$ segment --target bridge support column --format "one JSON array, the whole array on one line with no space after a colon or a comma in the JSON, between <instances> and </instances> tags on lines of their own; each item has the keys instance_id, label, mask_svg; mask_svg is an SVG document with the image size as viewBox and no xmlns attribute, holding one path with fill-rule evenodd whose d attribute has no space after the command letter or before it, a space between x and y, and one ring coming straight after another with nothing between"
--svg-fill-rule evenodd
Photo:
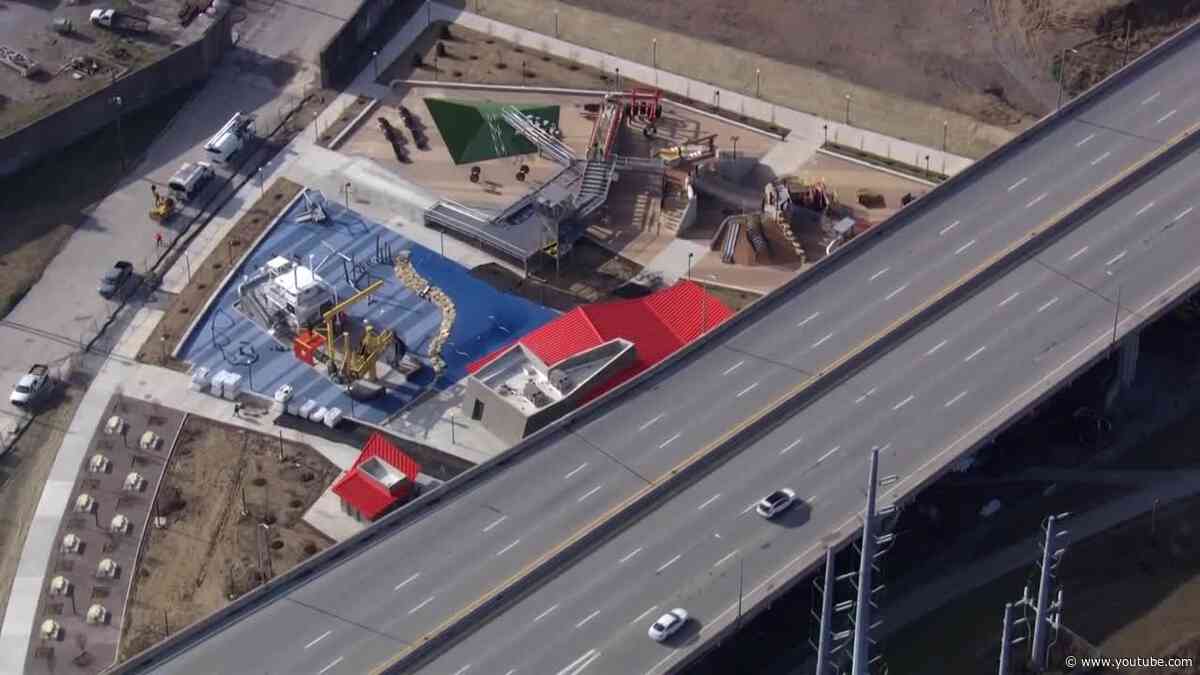
<instances>
[{"instance_id":1,"label":"bridge support column","mask_svg":"<svg viewBox=\"0 0 1200 675\"><path fill-rule=\"evenodd\" d=\"M1138 356L1140 349L1140 331L1128 334L1121 342L1118 355L1117 376L1113 381L1106 393L1105 402L1105 412L1111 414L1122 392L1131 385L1135 378Z\"/></svg>"}]
</instances>

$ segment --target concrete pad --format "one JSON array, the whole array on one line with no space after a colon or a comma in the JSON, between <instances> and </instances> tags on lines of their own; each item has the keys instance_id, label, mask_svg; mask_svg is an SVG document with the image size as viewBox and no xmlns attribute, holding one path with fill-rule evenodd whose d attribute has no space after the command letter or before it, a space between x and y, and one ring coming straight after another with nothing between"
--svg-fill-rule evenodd
<instances>
[{"instance_id":1,"label":"concrete pad","mask_svg":"<svg viewBox=\"0 0 1200 675\"><path fill-rule=\"evenodd\" d=\"M490 459L508 448L508 444L492 434L482 425L476 423L463 413L462 406L465 384L461 382L453 387L425 400L410 408L385 424L388 431L478 464Z\"/></svg>"},{"instance_id":2,"label":"concrete pad","mask_svg":"<svg viewBox=\"0 0 1200 675\"><path fill-rule=\"evenodd\" d=\"M138 308L118 343L112 351L113 356L133 360L142 348L165 313L164 310L153 307L144 306Z\"/></svg>"},{"instance_id":3,"label":"concrete pad","mask_svg":"<svg viewBox=\"0 0 1200 675\"><path fill-rule=\"evenodd\" d=\"M691 261L693 276L696 276L696 265L702 258L710 252L707 243L693 240L675 239L663 249L661 253L648 263L645 271L661 272L665 283L672 284L682 278L686 278L688 272L689 254L694 255Z\"/></svg>"},{"instance_id":4,"label":"concrete pad","mask_svg":"<svg viewBox=\"0 0 1200 675\"><path fill-rule=\"evenodd\" d=\"M340 542L366 529L368 523L359 522L344 512L341 507L341 500L330 488L323 493L303 516L304 521L335 541Z\"/></svg>"}]
</instances>

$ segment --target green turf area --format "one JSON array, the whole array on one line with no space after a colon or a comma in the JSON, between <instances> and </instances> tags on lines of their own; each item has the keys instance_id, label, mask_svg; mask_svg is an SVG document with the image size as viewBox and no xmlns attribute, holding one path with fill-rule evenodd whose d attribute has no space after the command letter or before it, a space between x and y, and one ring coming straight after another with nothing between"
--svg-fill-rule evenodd
<instances>
[{"instance_id":1,"label":"green turf area","mask_svg":"<svg viewBox=\"0 0 1200 675\"><path fill-rule=\"evenodd\" d=\"M443 139L454 162L459 165L512 156L534 153L538 150L531 142L516 132L501 116L502 109L510 104L481 103L435 98L425 98L425 103ZM557 128L559 120L559 107L555 105L515 104L516 108L527 115L544 120Z\"/></svg>"}]
</instances>

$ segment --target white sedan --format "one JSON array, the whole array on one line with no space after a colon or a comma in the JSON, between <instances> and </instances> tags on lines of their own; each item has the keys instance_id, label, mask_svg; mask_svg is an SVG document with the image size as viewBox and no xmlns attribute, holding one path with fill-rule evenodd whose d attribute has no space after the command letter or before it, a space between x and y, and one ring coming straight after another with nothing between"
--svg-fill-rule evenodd
<instances>
[{"instance_id":1,"label":"white sedan","mask_svg":"<svg viewBox=\"0 0 1200 675\"><path fill-rule=\"evenodd\" d=\"M765 497L758 504L756 510L762 516L769 519L782 512L791 506L795 502L796 496L794 491L788 488L784 488L776 491Z\"/></svg>"},{"instance_id":2,"label":"white sedan","mask_svg":"<svg viewBox=\"0 0 1200 675\"><path fill-rule=\"evenodd\" d=\"M676 608L663 615L652 624L648 632L650 638L657 642L663 642L681 628L688 621L689 615L683 608Z\"/></svg>"}]
</instances>

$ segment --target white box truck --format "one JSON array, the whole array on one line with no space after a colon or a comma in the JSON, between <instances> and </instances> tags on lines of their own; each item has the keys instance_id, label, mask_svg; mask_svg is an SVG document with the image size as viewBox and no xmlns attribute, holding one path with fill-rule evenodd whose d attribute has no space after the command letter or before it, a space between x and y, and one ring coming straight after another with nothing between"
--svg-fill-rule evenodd
<instances>
[{"instance_id":1,"label":"white box truck","mask_svg":"<svg viewBox=\"0 0 1200 675\"><path fill-rule=\"evenodd\" d=\"M217 164L226 164L238 151L242 149L255 134L254 124L255 120L254 115L238 112L215 134L206 142L205 149L210 159Z\"/></svg>"}]
</instances>

